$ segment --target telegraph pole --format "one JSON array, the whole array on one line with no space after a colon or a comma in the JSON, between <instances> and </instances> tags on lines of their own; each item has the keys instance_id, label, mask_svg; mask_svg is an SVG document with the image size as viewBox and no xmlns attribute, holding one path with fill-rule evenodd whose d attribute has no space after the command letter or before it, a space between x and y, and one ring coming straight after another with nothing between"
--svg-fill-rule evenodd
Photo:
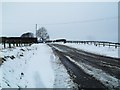
<instances>
[{"instance_id":1,"label":"telegraph pole","mask_svg":"<svg viewBox=\"0 0 120 90\"><path fill-rule=\"evenodd\" d=\"M37 36L37 23L35 28L36 32L36 38Z\"/></svg>"}]
</instances>

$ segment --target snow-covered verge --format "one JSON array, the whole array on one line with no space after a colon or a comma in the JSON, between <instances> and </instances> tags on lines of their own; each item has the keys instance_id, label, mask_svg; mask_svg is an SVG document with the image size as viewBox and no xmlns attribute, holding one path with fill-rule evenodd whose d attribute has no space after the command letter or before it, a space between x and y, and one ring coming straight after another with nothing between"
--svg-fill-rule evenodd
<instances>
[{"instance_id":1,"label":"snow-covered verge","mask_svg":"<svg viewBox=\"0 0 120 90\"><path fill-rule=\"evenodd\" d=\"M27 71L28 62L34 52L30 52L33 51L34 51L35 48L27 47L18 47L14 48L10 48L12 49L6 48L8 49L3 49L0 53L1 53L1 57L4 59L4 63L1 65L0 70L2 75L1 76L1 88L18 88L22 87L24 88L28 86L29 84L25 77L27 76L25 72ZM28 53L30 54L27 54Z\"/></svg>"},{"instance_id":2,"label":"snow-covered verge","mask_svg":"<svg viewBox=\"0 0 120 90\"><path fill-rule=\"evenodd\" d=\"M75 85L68 74L65 68L61 63L59 59L53 53L50 47L45 44L34 44L31 46L23 47L19 47L8 49L10 48L4 49L3 48L0 52L0 59L1 57L4 61L0 67L0 88L70 88L75 87Z\"/></svg>"},{"instance_id":3,"label":"snow-covered verge","mask_svg":"<svg viewBox=\"0 0 120 90\"><path fill-rule=\"evenodd\" d=\"M86 51L94 53L101 55L112 57L117 57L118 59L118 48L106 46L105 47L101 46L89 45L91 44L87 45L89 44L78 44L70 43L66 43L63 45L71 46L72 47ZM119 58L120 58L120 57L119 56Z\"/></svg>"},{"instance_id":4,"label":"snow-covered verge","mask_svg":"<svg viewBox=\"0 0 120 90\"><path fill-rule=\"evenodd\" d=\"M62 88L60 87L65 88L73 88L77 89L77 84L75 84L72 80L71 78L70 80L70 77L67 72L67 71L59 59L59 57L52 55L51 54L51 58L55 58L56 59L51 59L52 61L52 67L54 68L55 78L54 88Z\"/></svg>"}]
</instances>

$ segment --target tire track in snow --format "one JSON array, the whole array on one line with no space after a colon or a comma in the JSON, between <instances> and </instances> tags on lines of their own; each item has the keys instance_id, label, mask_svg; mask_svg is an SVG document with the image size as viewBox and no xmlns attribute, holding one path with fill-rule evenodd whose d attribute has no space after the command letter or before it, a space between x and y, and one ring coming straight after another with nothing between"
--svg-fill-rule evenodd
<instances>
[{"instance_id":1,"label":"tire track in snow","mask_svg":"<svg viewBox=\"0 0 120 90\"><path fill-rule=\"evenodd\" d=\"M58 45L53 44L48 46L51 46L54 52L58 55L60 59L67 68L69 71L70 67L68 69L68 61L73 63L80 68L81 68L81 73L83 69L83 71L89 76L90 75L92 79L93 77L98 80L99 80L97 83L100 81L101 82L105 85L107 89L114 89L119 88L119 79L118 79L114 77L113 77L107 73L104 72L104 70L99 69L93 66L91 66L92 64L89 65L89 63L82 62L83 60L82 61L81 59L81 63L79 59L79 63L78 61L77 63L78 60L73 60L77 58L74 58L78 52L81 52L77 50L75 50L73 49L62 45ZM115 67L119 68L120 67L114 66L113 66L109 64L108 66L114 67L117 68ZM87 87L83 85L80 85L81 88L82 87L86 88ZM81 81L83 84L89 83L88 82L86 79L86 83L84 83ZM101 85L100 87L102 88L106 88L105 87ZM84 77L85 73L83 76L79 77L79 78L83 77L84 80ZM108 64L105 60L106 65ZM72 53L74 55L71 55L71 51ZM96 86L96 83L93 84ZM96 87L99 88L99 85ZM93 81L90 82L93 83L94 79ZM87 86L89 89L90 87ZM74 70L73 72L75 73ZM92 89L92 84L91 86ZM83 59L85 58L81 58ZM114 62L113 60L112 62ZM86 78L88 78L87 76ZM78 83L80 84L80 82ZM69 54L66 54L67 53Z\"/></svg>"}]
</instances>

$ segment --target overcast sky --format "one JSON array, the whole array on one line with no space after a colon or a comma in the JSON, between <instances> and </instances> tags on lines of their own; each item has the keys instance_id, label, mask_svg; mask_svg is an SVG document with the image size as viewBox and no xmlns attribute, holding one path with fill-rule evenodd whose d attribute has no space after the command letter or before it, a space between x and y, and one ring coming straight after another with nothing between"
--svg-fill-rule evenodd
<instances>
[{"instance_id":1,"label":"overcast sky","mask_svg":"<svg viewBox=\"0 0 120 90\"><path fill-rule=\"evenodd\" d=\"M118 41L118 17L117 19L118 13L118 3L110 2L102 2L104 3L96 2L81 2L77 3L69 2L64 3L66 2L59 3L61 2L56 3L52 2L50 3L34 2L36 3L24 2L17 2L19 3L11 2L4 2L2 5L2 36L20 36L25 32L31 32L35 33L35 24L38 24L39 27L45 27L47 30L52 40L53 39L60 38L64 38L72 40L93 40L112 41Z\"/></svg>"}]
</instances>

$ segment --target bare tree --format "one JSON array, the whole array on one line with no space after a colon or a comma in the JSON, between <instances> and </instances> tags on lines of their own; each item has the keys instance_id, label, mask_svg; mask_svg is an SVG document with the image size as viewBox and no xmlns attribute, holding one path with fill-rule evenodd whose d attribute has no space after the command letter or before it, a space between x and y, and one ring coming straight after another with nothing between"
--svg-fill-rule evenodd
<instances>
[{"instance_id":1,"label":"bare tree","mask_svg":"<svg viewBox=\"0 0 120 90\"><path fill-rule=\"evenodd\" d=\"M43 27L42 27L36 31L36 36L38 39L38 41L43 41L44 43L47 39L48 41L50 37L49 36L46 29Z\"/></svg>"}]
</instances>

